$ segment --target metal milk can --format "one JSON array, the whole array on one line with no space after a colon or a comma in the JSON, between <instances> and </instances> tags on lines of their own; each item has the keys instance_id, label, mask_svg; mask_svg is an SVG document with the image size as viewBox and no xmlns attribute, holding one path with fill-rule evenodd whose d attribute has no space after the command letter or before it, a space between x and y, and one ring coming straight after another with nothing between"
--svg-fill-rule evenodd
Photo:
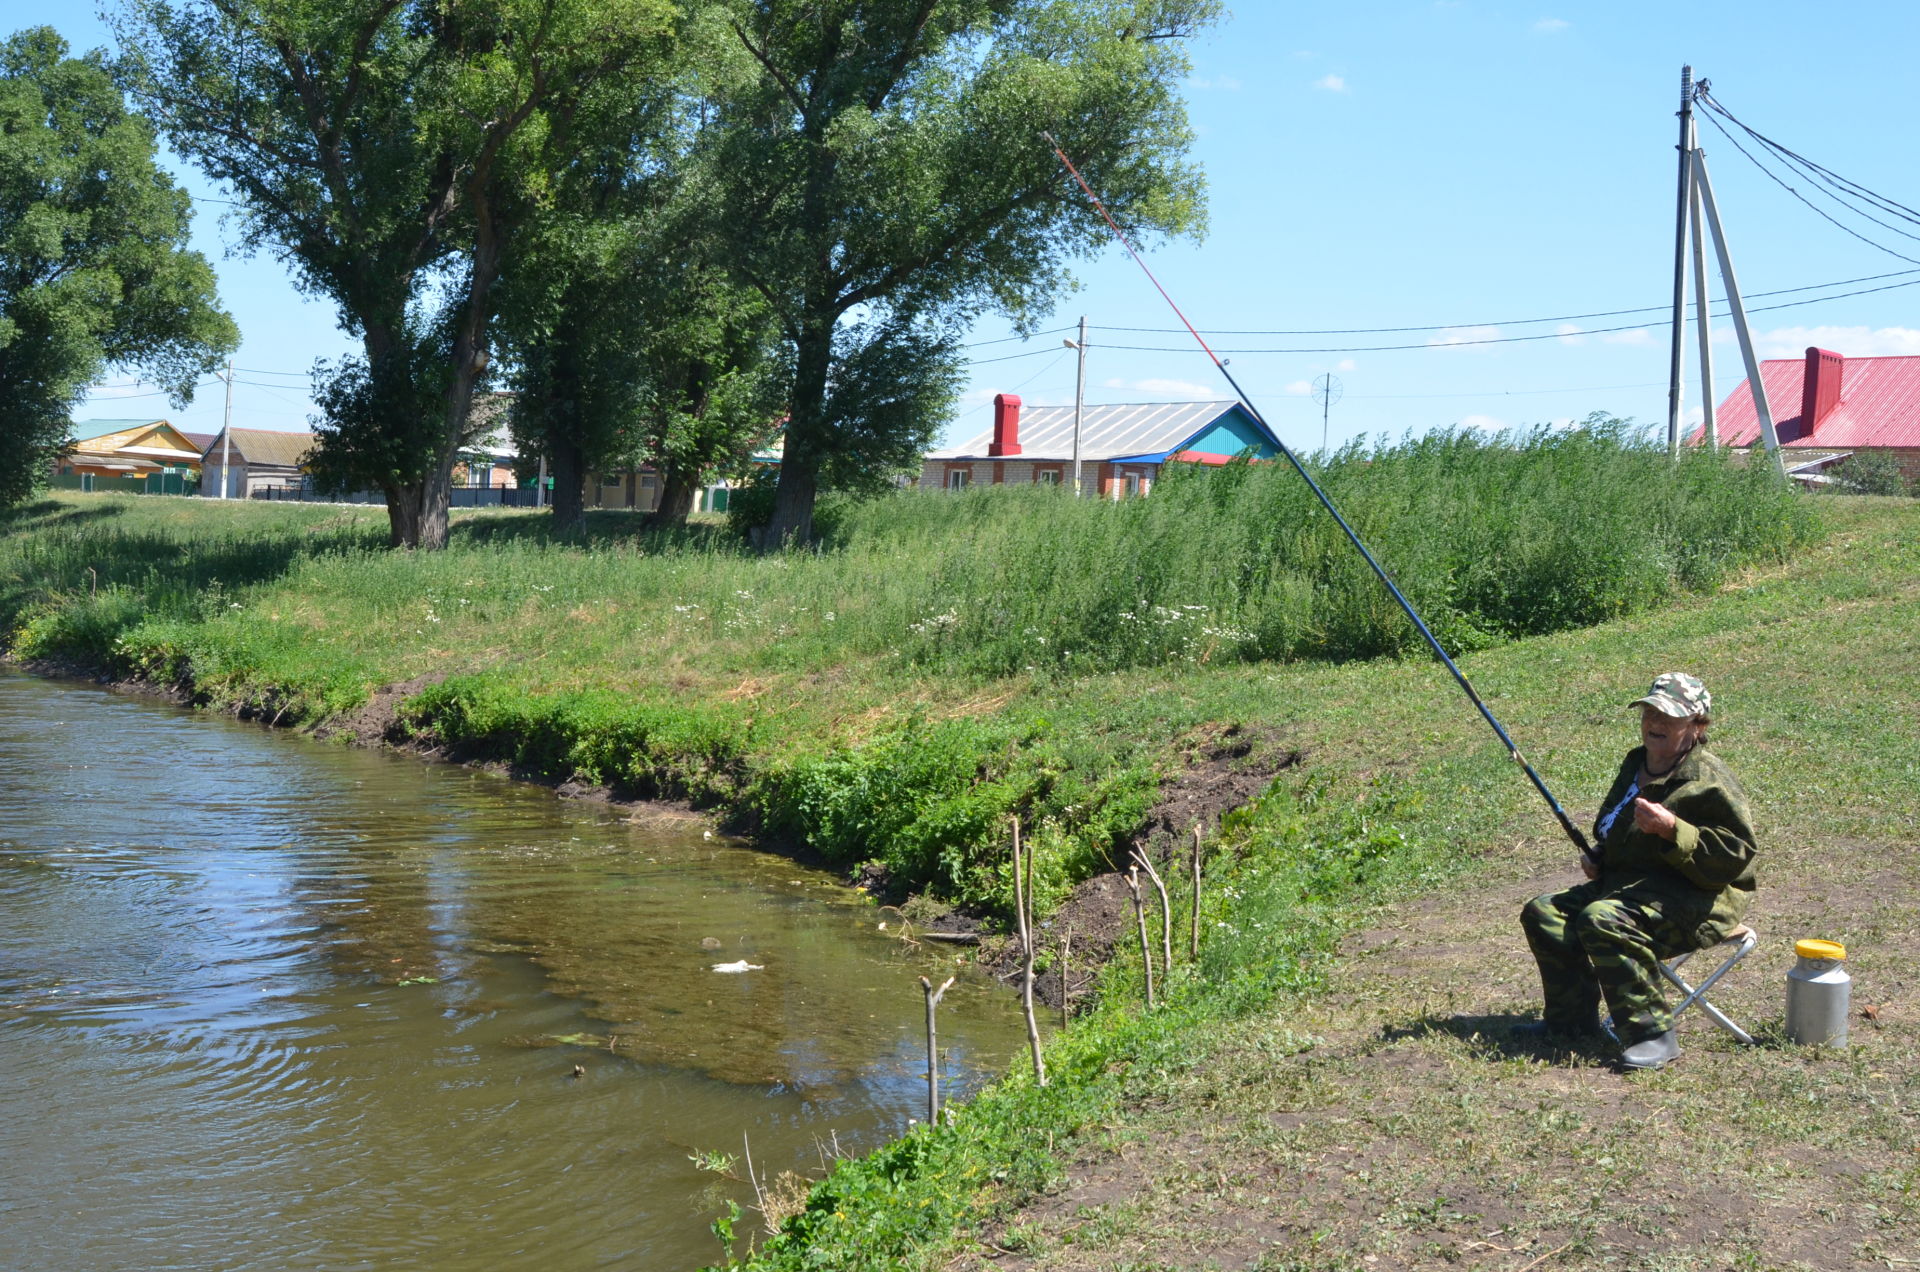
<instances>
[{"instance_id":1,"label":"metal milk can","mask_svg":"<svg viewBox=\"0 0 1920 1272\"><path fill-rule=\"evenodd\" d=\"M1792 1041L1806 1045L1846 1046L1848 1036L1850 977L1844 968L1845 948L1840 943L1822 940L1800 940L1794 944L1798 962L1787 974L1786 1033Z\"/></svg>"}]
</instances>

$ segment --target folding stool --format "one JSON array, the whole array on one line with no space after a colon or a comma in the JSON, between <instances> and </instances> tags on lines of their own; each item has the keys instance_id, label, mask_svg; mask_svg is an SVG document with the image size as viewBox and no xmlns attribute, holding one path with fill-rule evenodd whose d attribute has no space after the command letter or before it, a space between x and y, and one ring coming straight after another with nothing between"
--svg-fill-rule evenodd
<instances>
[{"instance_id":1,"label":"folding stool","mask_svg":"<svg viewBox=\"0 0 1920 1272\"><path fill-rule=\"evenodd\" d=\"M1716 1023L1743 1043L1752 1044L1755 1039L1706 997L1706 992L1747 957L1757 945L1757 935L1749 926L1741 925L1731 930L1723 940L1707 949L1733 947L1724 959L1696 988L1682 977L1679 970L1697 951L1685 951L1658 964L1662 976L1681 991L1683 997L1673 1009L1675 1020L1687 1009L1697 1005ZM1607 1034L1617 1040L1611 1016L1603 1021Z\"/></svg>"}]
</instances>

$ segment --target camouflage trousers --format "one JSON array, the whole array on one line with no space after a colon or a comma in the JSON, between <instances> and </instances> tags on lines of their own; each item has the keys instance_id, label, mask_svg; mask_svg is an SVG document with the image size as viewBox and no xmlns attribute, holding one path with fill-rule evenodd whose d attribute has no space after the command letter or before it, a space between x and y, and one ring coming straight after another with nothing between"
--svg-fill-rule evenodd
<instances>
[{"instance_id":1,"label":"camouflage trousers","mask_svg":"<svg viewBox=\"0 0 1920 1272\"><path fill-rule=\"evenodd\" d=\"M1631 891L1612 891L1600 881L1590 881L1560 892L1541 895L1522 908L1522 925L1540 971L1545 1001L1544 1019L1548 1027L1575 1034L1592 1028L1602 994L1623 1046L1668 1032L1673 1021L1658 970L1657 961L1695 947L1695 924L1673 921L1663 898Z\"/></svg>"}]
</instances>

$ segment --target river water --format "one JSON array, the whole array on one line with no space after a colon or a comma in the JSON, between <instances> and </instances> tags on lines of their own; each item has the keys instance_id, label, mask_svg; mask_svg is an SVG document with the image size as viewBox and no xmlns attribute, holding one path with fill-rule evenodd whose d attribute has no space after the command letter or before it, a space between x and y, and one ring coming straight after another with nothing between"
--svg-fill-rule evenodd
<instances>
[{"instance_id":1,"label":"river water","mask_svg":"<svg viewBox=\"0 0 1920 1272\"><path fill-rule=\"evenodd\" d=\"M825 875L708 835L698 823L632 818L478 772L320 742L80 687L0 672L0 1267L11 1272L270 1269L686 1269L717 1260L708 1224L731 1197L750 1203L752 1190L695 1166L690 1154L751 1148L759 1172L820 1167L822 1149L863 1150L899 1133L925 1108L924 1012L917 976L961 974L940 1008L950 1096L999 1074L1022 1042L1014 999L940 950L905 947L878 925L890 918Z\"/></svg>"}]
</instances>

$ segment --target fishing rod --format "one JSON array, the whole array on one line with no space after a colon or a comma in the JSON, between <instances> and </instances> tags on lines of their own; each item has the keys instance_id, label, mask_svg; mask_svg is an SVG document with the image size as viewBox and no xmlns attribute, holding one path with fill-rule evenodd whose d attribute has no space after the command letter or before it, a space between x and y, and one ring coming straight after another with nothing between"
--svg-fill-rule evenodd
<instances>
[{"instance_id":1,"label":"fishing rod","mask_svg":"<svg viewBox=\"0 0 1920 1272\"><path fill-rule=\"evenodd\" d=\"M1337 524L1497 736L1551 810L1566 835L1588 860L1598 862L1597 854L1507 732L1410 603L1312 475L1266 421L1229 370L1149 268L1104 205L1050 132L1041 132L1048 145L1109 226L1111 232L1229 384L1241 404L1274 441L1279 450Z\"/></svg>"}]
</instances>

